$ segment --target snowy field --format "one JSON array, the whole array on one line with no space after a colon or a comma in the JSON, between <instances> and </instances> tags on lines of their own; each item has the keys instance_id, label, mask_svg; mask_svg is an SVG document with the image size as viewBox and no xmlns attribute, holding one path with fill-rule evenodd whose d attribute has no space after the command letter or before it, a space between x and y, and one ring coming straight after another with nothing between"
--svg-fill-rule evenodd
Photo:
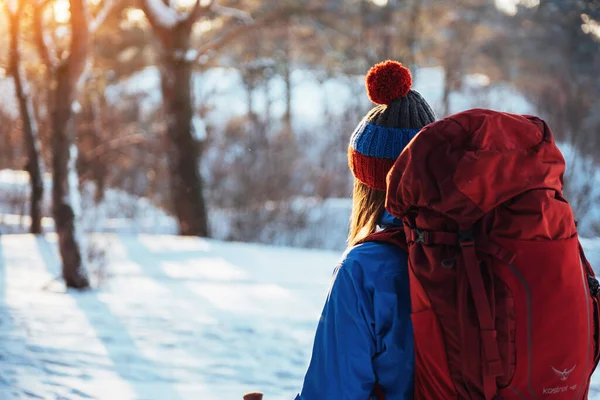
<instances>
[{"instance_id":1,"label":"snowy field","mask_svg":"<svg viewBox=\"0 0 600 400\"><path fill-rule=\"evenodd\" d=\"M260 389L267 394L266 400L292 399L300 387L309 358L312 339L323 301L339 254L325 251L300 250L165 236L97 234L94 240L103 242L107 250L108 276L99 290L86 293L66 292L53 279L59 274L54 234L42 238L27 235L0 235L0 399L95 399L118 400L140 399L161 400L199 399L238 400L245 391ZM595 266L600 262L600 240L586 240L584 244Z\"/></svg>"},{"instance_id":2,"label":"snowy field","mask_svg":"<svg viewBox=\"0 0 600 400\"><path fill-rule=\"evenodd\" d=\"M116 400L240 399L245 391L260 389L268 394L268 399L291 399L299 389L308 362L312 338L333 270L340 254L330 252L266 247L163 236L99 235L93 240L103 242L107 251L108 277L101 289L88 293L64 292L62 285L52 281L59 273L55 236L50 233L45 239L27 235L0 235L0 399L97 399Z\"/></svg>"}]
</instances>

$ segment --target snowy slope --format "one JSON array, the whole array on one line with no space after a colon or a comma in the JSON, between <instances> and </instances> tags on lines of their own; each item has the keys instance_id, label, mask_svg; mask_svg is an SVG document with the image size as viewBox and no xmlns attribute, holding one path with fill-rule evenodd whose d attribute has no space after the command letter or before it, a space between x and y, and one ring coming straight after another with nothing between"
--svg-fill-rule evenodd
<instances>
[{"instance_id":1,"label":"snowy slope","mask_svg":"<svg viewBox=\"0 0 600 400\"><path fill-rule=\"evenodd\" d=\"M305 251L161 236L103 236L109 249L110 273L114 275L102 290L82 294L61 292L59 283L42 290L58 273L55 237L50 234L46 240L24 235L0 235L0 399L104 399L108 400L147 399L239 399L244 391L259 388L269 394L269 399L292 398L299 387L307 364L312 338L331 275L339 255L327 252Z\"/></svg>"},{"instance_id":2,"label":"snowy slope","mask_svg":"<svg viewBox=\"0 0 600 400\"><path fill-rule=\"evenodd\" d=\"M55 237L37 238L26 235L0 235L0 399L61 399L238 400L246 390L261 389L267 393L266 400L292 399L299 388L310 356L311 342L338 253L298 250L163 236L130 236L100 235L107 245L111 278L100 290L88 293L62 292L59 283L47 285L58 273ZM600 262L600 240L584 242L594 262Z\"/></svg>"}]
</instances>

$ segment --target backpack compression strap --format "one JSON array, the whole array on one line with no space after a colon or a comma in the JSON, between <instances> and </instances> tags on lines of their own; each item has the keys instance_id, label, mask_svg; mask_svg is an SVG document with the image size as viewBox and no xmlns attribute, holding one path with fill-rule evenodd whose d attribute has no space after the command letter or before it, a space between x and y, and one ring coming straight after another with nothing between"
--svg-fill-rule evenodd
<instances>
[{"instance_id":1,"label":"backpack compression strap","mask_svg":"<svg viewBox=\"0 0 600 400\"><path fill-rule=\"evenodd\" d=\"M501 359L499 353L495 323L484 283L479 260L477 256L476 249L486 253L509 264L514 260L514 256L500 246L485 240L479 240L475 244L475 236L472 230L464 230L458 234L447 232L432 232L413 229L405 223L404 229L408 242L426 246L431 245L460 245L465 265L465 270L471 290L479 324L480 338L485 359L484 383L484 390L487 398L491 398L497 392L496 377L503 375Z\"/></svg>"},{"instance_id":2,"label":"backpack compression strap","mask_svg":"<svg viewBox=\"0 0 600 400\"><path fill-rule=\"evenodd\" d=\"M459 241L462 250L465 266L465 270L469 284L471 288L473 299L479 323L480 335L482 345L487 369L484 373L484 390L487 398L491 398L497 392L496 377L503 374L502 367L497 340L497 332L495 328L495 324L482 276L480 264L475 249L475 241L472 229L460 232Z\"/></svg>"}]
</instances>

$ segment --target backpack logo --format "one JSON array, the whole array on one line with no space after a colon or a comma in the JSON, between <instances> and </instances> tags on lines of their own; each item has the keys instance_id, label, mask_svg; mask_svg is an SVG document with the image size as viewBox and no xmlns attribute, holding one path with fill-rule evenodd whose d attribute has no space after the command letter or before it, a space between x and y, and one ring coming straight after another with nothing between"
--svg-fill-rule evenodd
<instances>
[{"instance_id":1,"label":"backpack logo","mask_svg":"<svg viewBox=\"0 0 600 400\"><path fill-rule=\"evenodd\" d=\"M577 365L575 365L570 369L566 369L562 371L555 369L557 368L552 367L552 369L559 378L560 376L561 381L565 381L569 378L570 374L574 371Z\"/></svg>"}]
</instances>

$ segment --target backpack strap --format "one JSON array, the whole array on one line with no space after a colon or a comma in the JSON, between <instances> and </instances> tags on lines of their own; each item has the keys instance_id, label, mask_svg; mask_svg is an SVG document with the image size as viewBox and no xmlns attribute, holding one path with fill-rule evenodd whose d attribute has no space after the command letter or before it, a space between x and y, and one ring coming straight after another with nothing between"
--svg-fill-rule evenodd
<instances>
[{"instance_id":1,"label":"backpack strap","mask_svg":"<svg viewBox=\"0 0 600 400\"><path fill-rule=\"evenodd\" d=\"M425 245L456 245L458 242L458 237L455 233L445 232L434 232L411 228L410 226L404 224L404 229L406 236L407 242Z\"/></svg>"},{"instance_id":2,"label":"backpack strap","mask_svg":"<svg viewBox=\"0 0 600 400\"><path fill-rule=\"evenodd\" d=\"M374 388L372 393L372 397L375 397L376 400L386 400L385 394L384 394L383 390L379 384L380 383L375 383Z\"/></svg>"},{"instance_id":3,"label":"backpack strap","mask_svg":"<svg viewBox=\"0 0 600 400\"><path fill-rule=\"evenodd\" d=\"M476 252L474 235L472 230L460 231L459 238L459 243L462 250L465 266L465 270L472 293L480 328L480 337L486 363L483 375L484 390L487 398L492 398L497 392L496 377L503 375L502 365L499 353L495 324L482 276L480 264Z\"/></svg>"},{"instance_id":4,"label":"backpack strap","mask_svg":"<svg viewBox=\"0 0 600 400\"><path fill-rule=\"evenodd\" d=\"M404 250L404 251L408 251L408 247L406 235L403 227L389 227L384 230L372 234L368 236L364 239L359 242L359 244L367 242L375 242L386 243L394 245Z\"/></svg>"},{"instance_id":5,"label":"backpack strap","mask_svg":"<svg viewBox=\"0 0 600 400\"><path fill-rule=\"evenodd\" d=\"M479 334L485 362L483 374L483 384L486 398L492 398L497 392L496 377L503 375L502 365L498 347L495 323L483 278L480 264L477 254L477 250L488 254L507 263L514 261L515 256L500 246L488 240L483 239L475 241L475 236L472 229L460 231L458 234L450 232L432 232L415 229L405 224L405 233L409 243L420 244L425 246L440 245L460 246L463 255L465 272L472 294L479 325ZM475 349L478 353L481 349Z\"/></svg>"}]
</instances>

